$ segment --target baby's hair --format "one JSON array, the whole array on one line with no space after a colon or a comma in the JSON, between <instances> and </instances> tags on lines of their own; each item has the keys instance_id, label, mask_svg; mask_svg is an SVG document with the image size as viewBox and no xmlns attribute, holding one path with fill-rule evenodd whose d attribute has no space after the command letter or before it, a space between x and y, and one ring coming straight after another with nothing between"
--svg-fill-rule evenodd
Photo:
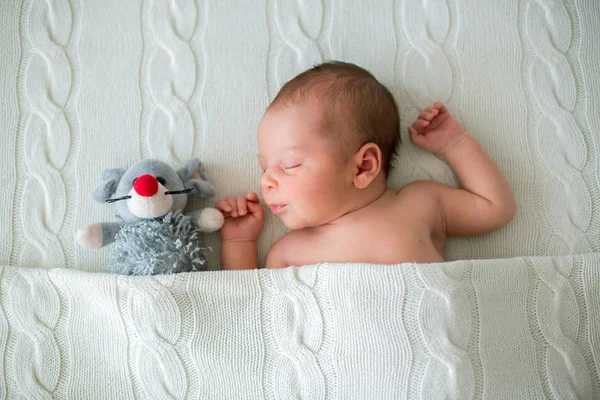
<instances>
[{"instance_id":1,"label":"baby's hair","mask_svg":"<svg viewBox=\"0 0 600 400\"><path fill-rule=\"evenodd\" d=\"M400 124L398 108L395 100L389 90L383 85L368 71L354 64L337 61L331 61L317 65L298 75L283 86L267 110L305 103L311 101L323 106L326 113L326 130L335 132L335 127L341 127L340 136L336 139L355 151L367 142L372 142L379 146L382 153L382 169L387 177L390 169L391 159L400 140L399 128Z\"/></svg>"}]
</instances>

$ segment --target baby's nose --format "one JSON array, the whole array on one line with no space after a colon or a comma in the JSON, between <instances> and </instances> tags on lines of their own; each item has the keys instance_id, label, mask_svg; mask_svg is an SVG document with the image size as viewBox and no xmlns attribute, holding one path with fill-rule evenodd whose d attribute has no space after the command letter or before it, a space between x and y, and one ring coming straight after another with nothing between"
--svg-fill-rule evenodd
<instances>
[{"instance_id":1,"label":"baby's nose","mask_svg":"<svg viewBox=\"0 0 600 400\"><path fill-rule=\"evenodd\" d=\"M264 173L261 178L261 185L263 189L270 190L275 189L277 186L277 182L271 177L266 173Z\"/></svg>"}]
</instances>

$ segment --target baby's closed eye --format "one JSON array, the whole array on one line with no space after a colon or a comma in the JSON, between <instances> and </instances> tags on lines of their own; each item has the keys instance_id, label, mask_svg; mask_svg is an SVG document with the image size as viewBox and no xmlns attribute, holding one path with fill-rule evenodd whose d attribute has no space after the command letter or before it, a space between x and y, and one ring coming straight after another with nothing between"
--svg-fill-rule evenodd
<instances>
[{"instance_id":1,"label":"baby's closed eye","mask_svg":"<svg viewBox=\"0 0 600 400\"><path fill-rule=\"evenodd\" d=\"M289 174L299 168L302 164L300 163L289 163L287 164L283 164L281 165L281 169L287 174Z\"/></svg>"},{"instance_id":2,"label":"baby's closed eye","mask_svg":"<svg viewBox=\"0 0 600 400\"><path fill-rule=\"evenodd\" d=\"M295 164L291 165L282 165L281 168L284 171L289 171L297 168L300 167L301 164ZM261 168L260 167L261 171L264 174L266 171L266 169L262 167Z\"/></svg>"},{"instance_id":3,"label":"baby's closed eye","mask_svg":"<svg viewBox=\"0 0 600 400\"><path fill-rule=\"evenodd\" d=\"M291 164L286 164L282 165L282 168L286 170L288 170L296 168L300 166L302 164L298 163L289 163Z\"/></svg>"}]
</instances>

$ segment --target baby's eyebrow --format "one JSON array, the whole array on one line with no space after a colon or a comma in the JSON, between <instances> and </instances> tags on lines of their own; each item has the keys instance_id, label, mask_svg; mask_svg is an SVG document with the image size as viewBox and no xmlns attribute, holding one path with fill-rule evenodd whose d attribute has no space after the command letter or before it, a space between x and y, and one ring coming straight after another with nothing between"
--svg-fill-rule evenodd
<instances>
[{"instance_id":1,"label":"baby's eyebrow","mask_svg":"<svg viewBox=\"0 0 600 400\"><path fill-rule=\"evenodd\" d=\"M290 146L281 150L281 153L300 153L302 149L301 147L297 146ZM259 153L255 155L259 161L264 160L264 157L260 154Z\"/></svg>"}]
</instances>

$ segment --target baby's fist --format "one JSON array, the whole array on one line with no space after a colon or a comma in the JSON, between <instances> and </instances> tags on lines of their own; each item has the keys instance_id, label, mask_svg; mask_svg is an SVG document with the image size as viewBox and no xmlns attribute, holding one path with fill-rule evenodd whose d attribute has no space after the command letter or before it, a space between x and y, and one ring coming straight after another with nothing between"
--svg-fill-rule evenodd
<instances>
[{"instance_id":1,"label":"baby's fist","mask_svg":"<svg viewBox=\"0 0 600 400\"><path fill-rule=\"evenodd\" d=\"M464 131L461 127L448 112L441 102L436 102L433 106L429 107L419 114L419 118L408 128L411 141L416 145L429 151L443 155L447 152L464 137Z\"/></svg>"},{"instance_id":2,"label":"baby's fist","mask_svg":"<svg viewBox=\"0 0 600 400\"><path fill-rule=\"evenodd\" d=\"M223 241L255 241L261 231L264 221L264 211L260 203L256 193L252 192L245 196L229 197L218 202L215 207L222 212L225 218L223 226L220 231L221 237Z\"/></svg>"}]
</instances>

